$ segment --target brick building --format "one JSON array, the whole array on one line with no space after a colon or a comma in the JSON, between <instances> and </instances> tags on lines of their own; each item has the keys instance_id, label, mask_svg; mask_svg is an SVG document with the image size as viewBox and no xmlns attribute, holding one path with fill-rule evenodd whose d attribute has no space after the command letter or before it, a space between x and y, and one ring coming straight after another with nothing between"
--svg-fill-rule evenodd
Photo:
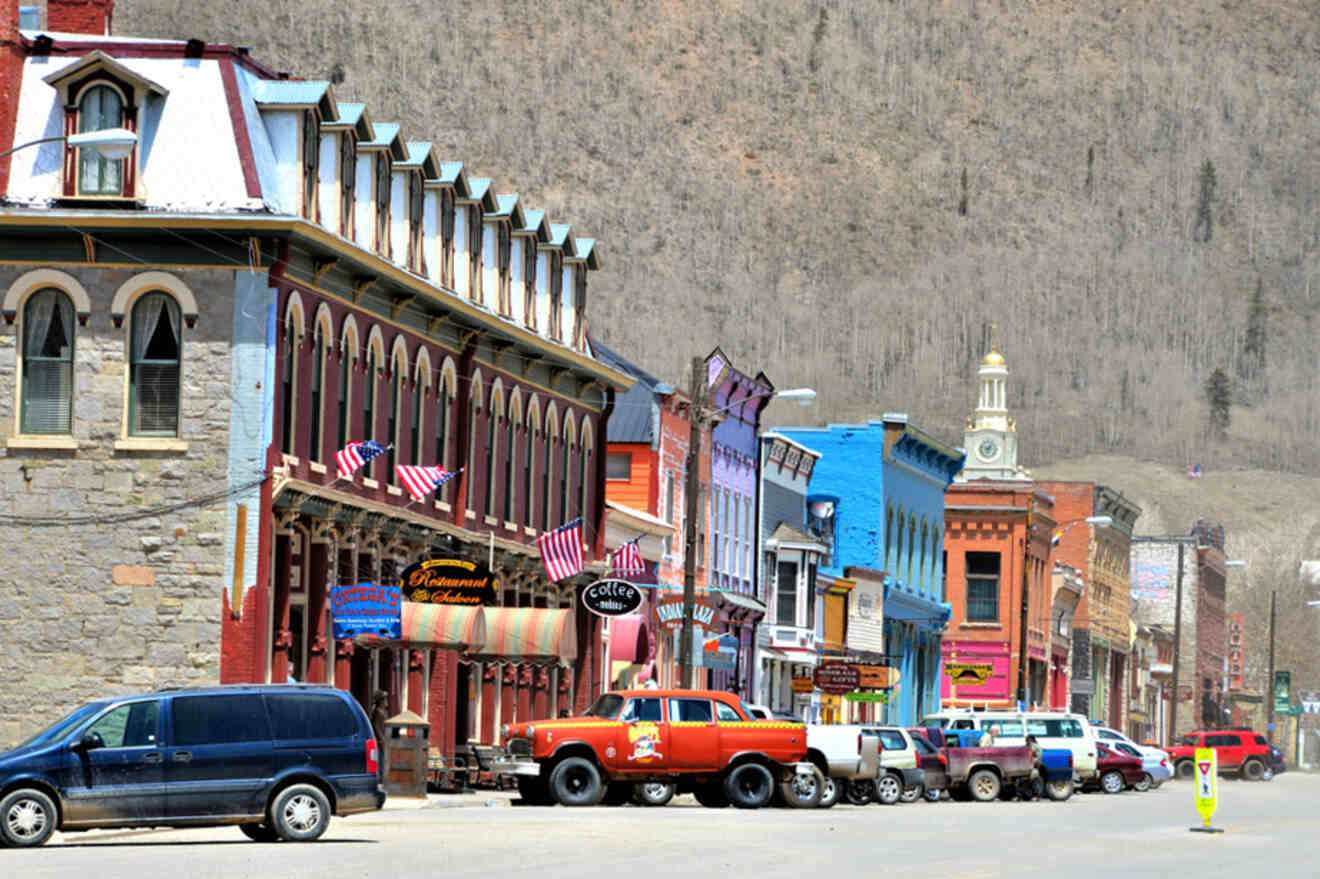
<instances>
[{"instance_id":1,"label":"brick building","mask_svg":"<svg viewBox=\"0 0 1320 879\"><path fill-rule=\"evenodd\" d=\"M596 244L437 155L428 142L405 140L398 125L374 122L363 105L338 102L329 83L287 80L233 46L106 37L111 3L50 2L50 32L16 31L16 5L0 3L0 90L18 99L0 149L57 133L126 127L145 138L122 160L50 142L1 160L0 283L8 332L0 335L0 373L14 388L0 398L7 486L2 536L9 552L58 540L62 551L0 584L0 635L34 645L32 665L7 666L3 741L82 698L173 682L303 680L348 687L365 702L374 688L429 719L441 748L494 740L500 722L587 704L605 678L598 619L581 609L577 591L603 569L605 456L598 453L618 391L633 381L595 358L587 334L587 276L600 265ZM326 599L332 585L396 581L402 567L435 554L490 566L498 581L495 602L485 607L404 605L404 639L389 643L334 641ZM581 516L589 570L569 581L548 582L535 545L537 534ZM435 494L413 502L394 468L406 464L438 465L461 474ZM339 479L334 453L366 438L391 448L360 471ZM60 18L73 7L106 11L92 27Z\"/></svg>"}]
</instances>

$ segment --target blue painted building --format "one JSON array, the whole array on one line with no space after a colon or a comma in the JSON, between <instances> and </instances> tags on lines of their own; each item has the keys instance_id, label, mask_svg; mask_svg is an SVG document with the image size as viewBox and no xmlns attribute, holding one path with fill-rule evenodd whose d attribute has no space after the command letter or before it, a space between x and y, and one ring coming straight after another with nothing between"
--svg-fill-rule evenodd
<instances>
[{"instance_id":1,"label":"blue painted building","mask_svg":"<svg viewBox=\"0 0 1320 879\"><path fill-rule=\"evenodd\" d=\"M908 422L907 415L888 414L864 424L833 424L823 428L777 428L780 433L819 452L808 503L808 529L829 539L831 550L821 566L822 574L845 577L844 568L857 567L883 572L883 661L901 672L901 680L886 710L885 721L910 725L940 706L940 642L952 609L943 593L943 544L944 492L965 462L965 452L938 441ZM847 647L862 660L876 660L873 642L853 644L850 635Z\"/></svg>"}]
</instances>

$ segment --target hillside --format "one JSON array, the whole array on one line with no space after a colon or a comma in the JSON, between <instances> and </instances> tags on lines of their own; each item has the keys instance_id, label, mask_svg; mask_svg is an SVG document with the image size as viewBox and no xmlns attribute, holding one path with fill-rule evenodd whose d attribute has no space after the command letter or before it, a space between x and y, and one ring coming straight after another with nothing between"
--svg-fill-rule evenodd
<instances>
[{"instance_id":1,"label":"hillside","mask_svg":"<svg viewBox=\"0 0 1320 879\"><path fill-rule=\"evenodd\" d=\"M957 440L974 394L972 375L992 333L1014 369L1011 403L1038 463L1095 452L1122 452L1182 466L1192 462L1320 473L1316 350L1319 134L1312 97L1320 66L1320 23L1311 4L1294 0L1178 0L1146 4L898 0L585 2L442 4L400 2L119 0L114 21L119 33L232 41L301 76L334 78L341 99L366 100L376 121L400 120L408 138L423 139L601 241L605 267L592 282L592 332L658 374L680 381L687 358L719 344L743 367L764 370L779 386L813 385L822 395L815 408L784 413L806 421L840 420L900 409L946 439ZM1232 427L1223 441L1206 440L1205 382L1217 366L1233 379ZM1249 299L1259 285L1261 304L1249 334Z\"/></svg>"}]
</instances>

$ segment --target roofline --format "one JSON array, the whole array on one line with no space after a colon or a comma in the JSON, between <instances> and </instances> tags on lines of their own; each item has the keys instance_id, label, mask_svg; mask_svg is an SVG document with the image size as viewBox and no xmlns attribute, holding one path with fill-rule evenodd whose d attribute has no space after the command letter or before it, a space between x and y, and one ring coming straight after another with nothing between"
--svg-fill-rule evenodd
<instances>
[{"instance_id":1,"label":"roofline","mask_svg":"<svg viewBox=\"0 0 1320 879\"><path fill-rule=\"evenodd\" d=\"M539 335L501 319L458 295L402 268L374 253L366 250L306 219L289 215L258 214L216 215L145 212L91 212L21 209L0 206L0 228L7 226L37 227L59 225L59 220L75 221L77 225L89 228L164 228L184 226L198 228L225 228L280 233L301 237L326 247L349 252L351 258L373 273L432 298L440 305L473 323L484 332L503 334L552 358L564 361L617 390L628 390L636 381L631 376L581 353L550 342ZM291 276L290 281L308 287L316 286Z\"/></svg>"},{"instance_id":2,"label":"roofline","mask_svg":"<svg viewBox=\"0 0 1320 879\"><path fill-rule=\"evenodd\" d=\"M78 34L66 34L45 29L27 32L51 37L54 41L50 49L50 56L57 57L80 55L86 52L99 50L112 57L160 57L164 58L183 57L186 41L172 41L148 40L144 38L142 42L98 40L94 35ZM248 47L225 44L205 44L202 54L202 60L216 60L227 57L233 59L243 67L263 78L275 80L288 78L276 70L252 58ZM20 32L20 40L29 58L35 40Z\"/></svg>"}]
</instances>

